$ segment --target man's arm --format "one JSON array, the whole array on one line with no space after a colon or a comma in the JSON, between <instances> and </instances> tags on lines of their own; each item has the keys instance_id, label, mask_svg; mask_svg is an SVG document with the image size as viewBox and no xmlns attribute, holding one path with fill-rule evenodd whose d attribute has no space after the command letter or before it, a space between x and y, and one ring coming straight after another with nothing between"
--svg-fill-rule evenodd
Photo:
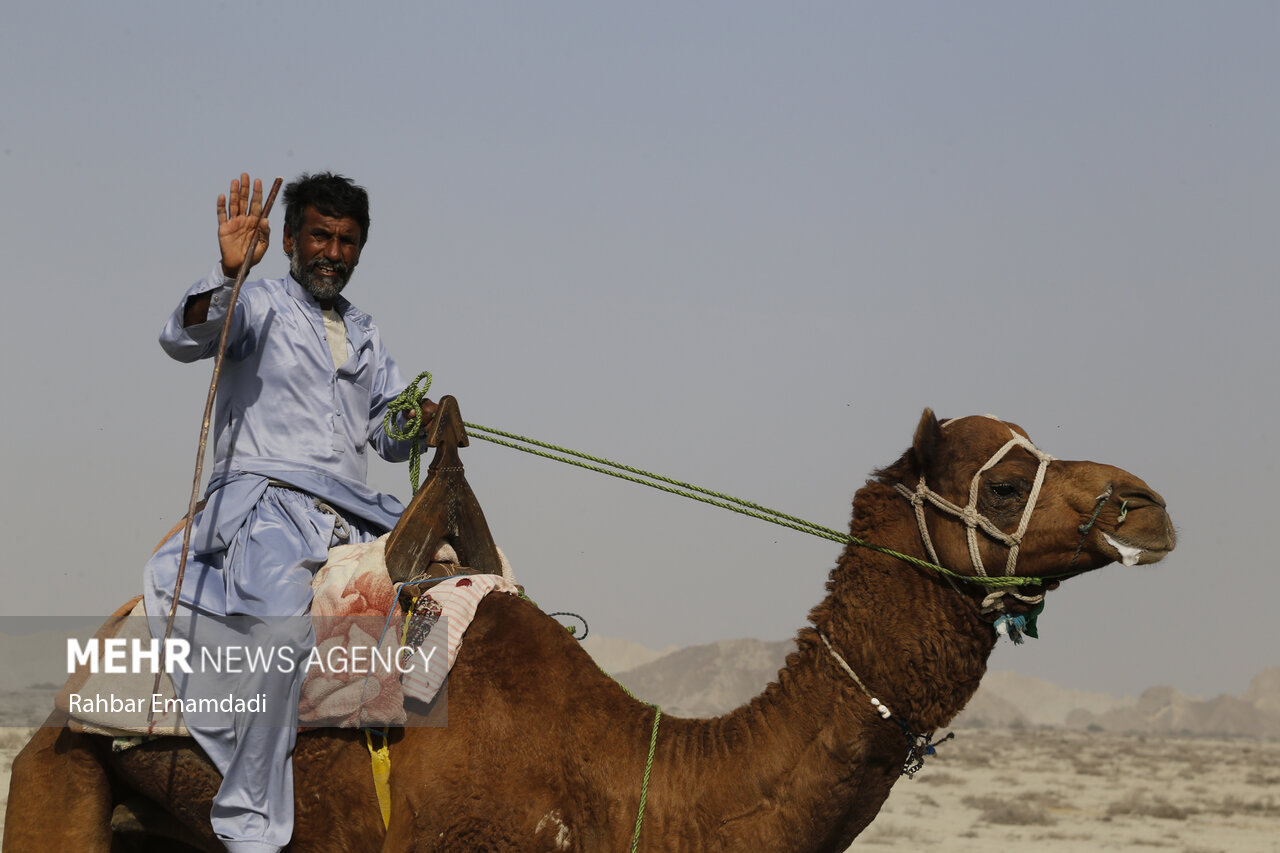
<instances>
[{"instance_id":1,"label":"man's arm","mask_svg":"<svg viewBox=\"0 0 1280 853\"><path fill-rule=\"evenodd\" d=\"M239 179L232 179L228 195L218 195L216 206L218 225L217 233L221 258L218 267L206 279L189 290L179 309L170 319L160 337L161 346L174 358L183 361L192 361L212 355L211 347L218 338L230 290L229 285L243 264L254 232L254 221L262 212L262 184L260 178L253 181L251 194L249 174L243 172ZM269 243L270 222L263 216L256 225L259 237L250 266L256 265L264 256ZM237 321L242 312L237 310Z\"/></svg>"},{"instance_id":2,"label":"man's arm","mask_svg":"<svg viewBox=\"0 0 1280 853\"><path fill-rule=\"evenodd\" d=\"M233 283L223 275L220 265L215 265L206 277L190 287L168 319L158 339L162 347L174 360L190 362L215 355ZM240 294L229 338L229 347L242 338L247 323L246 312L251 308L252 292L246 287Z\"/></svg>"},{"instance_id":3,"label":"man's arm","mask_svg":"<svg viewBox=\"0 0 1280 853\"><path fill-rule=\"evenodd\" d=\"M407 385L396 364L383 347L379 334L375 331L373 338L373 385L370 396L370 418L368 426L368 442L383 459L392 462L407 461L411 453L412 440L396 440L387 435L384 424L389 403L403 392ZM422 405L422 431L426 428L439 406L428 398ZM395 426L402 428L405 423L413 417L413 412L399 416Z\"/></svg>"},{"instance_id":4,"label":"man's arm","mask_svg":"<svg viewBox=\"0 0 1280 853\"><path fill-rule=\"evenodd\" d=\"M254 233L254 220L262 213L262 181L256 178L252 184L252 196L249 189L249 175L243 172L240 178L231 180L229 195L219 195L217 200L218 238L221 256L222 276L232 280L238 275ZM183 313L183 327L189 327L207 322L212 296L211 292L189 295ZM259 237L249 269L257 264L264 256L269 243L270 227L269 222L264 216L256 223Z\"/></svg>"},{"instance_id":5,"label":"man's arm","mask_svg":"<svg viewBox=\"0 0 1280 853\"><path fill-rule=\"evenodd\" d=\"M187 328L207 322L212 295L212 291L188 296L183 313L183 327Z\"/></svg>"}]
</instances>

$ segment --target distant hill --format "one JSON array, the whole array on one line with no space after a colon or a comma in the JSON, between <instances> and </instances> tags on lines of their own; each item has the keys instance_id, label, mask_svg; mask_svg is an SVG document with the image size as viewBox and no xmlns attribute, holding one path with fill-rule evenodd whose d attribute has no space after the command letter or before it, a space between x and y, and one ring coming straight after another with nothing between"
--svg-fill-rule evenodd
<instances>
[{"instance_id":1,"label":"distant hill","mask_svg":"<svg viewBox=\"0 0 1280 853\"><path fill-rule=\"evenodd\" d=\"M1222 695L1212 699L1202 700L1189 697L1170 687L1152 687L1143 692L1135 704L1098 713L1081 710L1072 711L1067 720L1067 725L1074 728L1099 728L1106 731L1160 734L1231 735L1280 738L1280 668L1269 668L1256 675L1244 696Z\"/></svg>"},{"instance_id":2,"label":"distant hill","mask_svg":"<svg viewBox=\"0 0 1280 853\"><path fill-rule=\"evenodd\" d=\"M660 651L652 650L636 642L619 638L601 638L594 635L588 636L582 643L583 648L588 652L600 667L609 673L623 672L648 663L678 650L678 646L672 645Z\"/></svg>"},{"instance_id":3,"label":"distant hill","mask_svg":"<svg viewBox=\"0 0 1280 853\"><path fill-rule=\"evenodd\" d=\"M1010 672L988 672L974 697L952 723L956 726L1046 726L1055 727L1065 725L1070 714L1079 709L1094 713L1102 713L1132 703L1133 699L1121 699L1109 695L1061 688L1046 680L1025 676Z\"/></svg>"},{"instance_id":4,"label":"distant hill","mask_svg":"<svg viewBox=\"0 0 1280 853\"><path fill-rule=\"evenodd\" d=\"M782 667L787 654L795 648L793 641L767 642L751 639L740 639L683 648L645 664L613 675L639 698L659 705L665 712L684 717L714 716L737 707L762 691Z\"/></svg>"},{"instance_id":5,"label":"distant hill","mask_svg":"<svg viewBox=\"0 0 1280 853\"><path fill-rule=\"evenodd\" d=\"M952 721L955 727L1041 727L1096 728L1107 731L1159 734L1227 735L1280 738L1280 670L1280 666L1259 672L1243 696L1224 695L1207 701L1188 697L1169 687L1151 687L1137 699L1061 688L1047 681L1007 672L990 672L967 707ZM626 641L595 639L584 644L602 666L640 698L658 704L668 713L688 717L714 716L731 710L761 692L776 677L795 641L765 642L753 639L729 640L660 653Z\"/></svg>"}]
</instances>

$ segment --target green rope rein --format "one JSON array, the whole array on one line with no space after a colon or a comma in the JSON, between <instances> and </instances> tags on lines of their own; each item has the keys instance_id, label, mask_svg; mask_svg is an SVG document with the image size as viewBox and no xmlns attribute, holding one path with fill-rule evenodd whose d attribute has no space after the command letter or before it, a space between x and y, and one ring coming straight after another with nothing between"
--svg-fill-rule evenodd
<instances>
[{"instance_id":1,"label":"green rope rein","mask_svg":"<svg viewBox=\"0 0 1280 853\"><path fill-rule=\"evenodd\" d=\"M1045 579L1036 577L980 577L959 574L942 566L899 552L753 502L602 458L477 424L468 422L466 426L470 436L527 453L607 475L694 500L842 544L854 544L960 580L991 587L1012 587L1041 585ZM533 449L535 447L546 448L549 452ZM534 447L523 446L515 442L523 442ZM494 436L502 436L513 441L507 441Z\"/></svg>"},{"instance_id":2,"label":"green rope rein","mask_svg":"<svg viewBox=\"0 0 1280 853\"><path fill-rule=\"evenodd\" d=\"M641 834L647 799L647 795L662 712L658 705L649 705L655 710L647 759L643 775L638 811L629 853L635 853L638 847Z\"/></svg>"},{"instance_id":3,"label":"green rope rein","mask_svg":"<svg viewBox=\"0 0 1280 853\"><path fill-rule=\"evenodd\" d=\"M1046 580L1060 576L976 576L960 574L937 564L878 545L828 527L811 522L753 502L600 457L475 423L464 422L469 436L544 458L571 465L677 495L842 544L850 544L890 556L912 565L939 573L958 581L991 588L1012 588L1043 585ZM430 386L431 375L425 371L394 401L388 405L386 428L388 435L399 440L414 437L414 448L410 463L411 482L416 493L418 472L419 439L409 428L419 428L421 415L405 424L405 429L393 432L391 421L393 412L414 412ZM415 386L425 378L427 385L420 390Z\"/></svg>"},{"instance_id":4,"label":"green rope rein","mask_svg":"<svg viewBox=\"0 0 1280 853\"><path fill-rule=\"evenodd\" d=\"M431 372L423 371L406 388L400 395L388 403L384 421L384 430L389 438L398 441L412 440L411 456L409 461L412 492L416 494L419 487L421 448L422 415L420 404L429 391L433 378ZM397 415L403 415L402 425L396 426ZM418 388L425 380L425 384Z\"/></svg>"},{"instance_id":5,"label":"green rope rein","mask_svg":"<svg viewBox=\"0 0 1280 853\"><path fill-rule=\"evenodd\" d=\"M629 697L653 709L654 714L646 762L643 774L637 815L630 847L630 853L635 853L638 847L647 803L647 795L656 748L662 711L658 705L641 700L628 688L611 675L600 668L603 673L614 681L623 691Z\"/></svg>"},{"instance_id":6,"label":"green rope rein","mask_svg":"<svg viewBox=\"0 0 1280 853\"><path fill-rule=\"evenodd\" d=\"M957 579L992 587L1013 587L1043 584L1043 579L1031 577L977 577L959 574L939 565L871 543L848 534L742 499L598 457L473 423L465 423L469 435L506 447L607 475L694 500L842 544L854 544ZM517 441L523 442L534 447L521 446ZM501 436L514 440L508 441L494 436Z\"/></svg>"},{"instance_id":7,"label":"green rope rein","mask_svg":"<svg viewBox=\"0 0 1280 853\"><path fill-rule=\"evenodd\" d=\"M647 793L650 781L662 711L658 705L644 701L638 697L627 687L606 671L597 663L597 668L614 682L629 697L654 710L654 715L645 767L643 774L639 804L629 853L635 853L640 839L647 801ZM519 597L538 607L537 603L521 589ZM576 633L573 627L567 629L572 636Z\"/></svg>"}]
</instances>

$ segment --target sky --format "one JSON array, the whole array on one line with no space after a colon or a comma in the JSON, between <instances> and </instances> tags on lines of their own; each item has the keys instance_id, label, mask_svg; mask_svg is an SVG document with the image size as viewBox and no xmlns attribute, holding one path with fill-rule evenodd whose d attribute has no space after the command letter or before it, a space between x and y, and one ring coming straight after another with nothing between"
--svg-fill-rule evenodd
<instances>
[{"instance_id":1,"label":"sky","mask_svg":"<svg viewBox=\"0 0 1280 853\"><path fill-rule=\"evenodd\" d=\"M186 508L211 366L170 362L155 339L185 289L217 261L215 199L242 170L265 179L330 168L356 178L372 195L371 237L346 295L374 316L405 375L433 371L433 394L457 395L465 419L627 462L843 529L854 490L906 447L924 406L944 417L991 412L1022 425L1049 454L1124 466L1164 495L1181 536L1177 551L1154 567L1109 567L1051 594L1036 642L997 648L990 665L1082 689L1129 695L1160 683L1200 696L1243 692L1256 671L1280 664L1280 567L1268 542L1275 526L1277 245L1280 199L1279 5L1268 2L536 3L7 2L0 40L0 171L8 202L0 206L6 272L2 439L9 617L106 613L140 590L144 559ZM836 544L476 441L462 457L495 537L542 608L583 614L594 633L659 648L743 637L786 639L805 623L839 551ZM408 499L407 469L376 463L370 481ZM284 274L277 209L272 245L255 274Z\"/></svg>"}]
</instances>

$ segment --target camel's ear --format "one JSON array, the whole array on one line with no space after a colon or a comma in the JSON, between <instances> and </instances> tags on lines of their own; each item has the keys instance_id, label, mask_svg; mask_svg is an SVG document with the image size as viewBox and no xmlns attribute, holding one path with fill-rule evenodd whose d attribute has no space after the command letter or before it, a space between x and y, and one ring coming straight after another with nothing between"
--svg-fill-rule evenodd
<instances>
[{"instance_id":1,"label":"camel's ear","mask_svg":"<svg viewBox=\"0 0 1280 853\"><path fill-rule=\"evenodd\" d=\"M913 452L918 469L921 474L925 473L930 470L935 459L942 440L941 427L931 408L925 408L915 432L913 443Z\"/></svg>"}]
</instances>

